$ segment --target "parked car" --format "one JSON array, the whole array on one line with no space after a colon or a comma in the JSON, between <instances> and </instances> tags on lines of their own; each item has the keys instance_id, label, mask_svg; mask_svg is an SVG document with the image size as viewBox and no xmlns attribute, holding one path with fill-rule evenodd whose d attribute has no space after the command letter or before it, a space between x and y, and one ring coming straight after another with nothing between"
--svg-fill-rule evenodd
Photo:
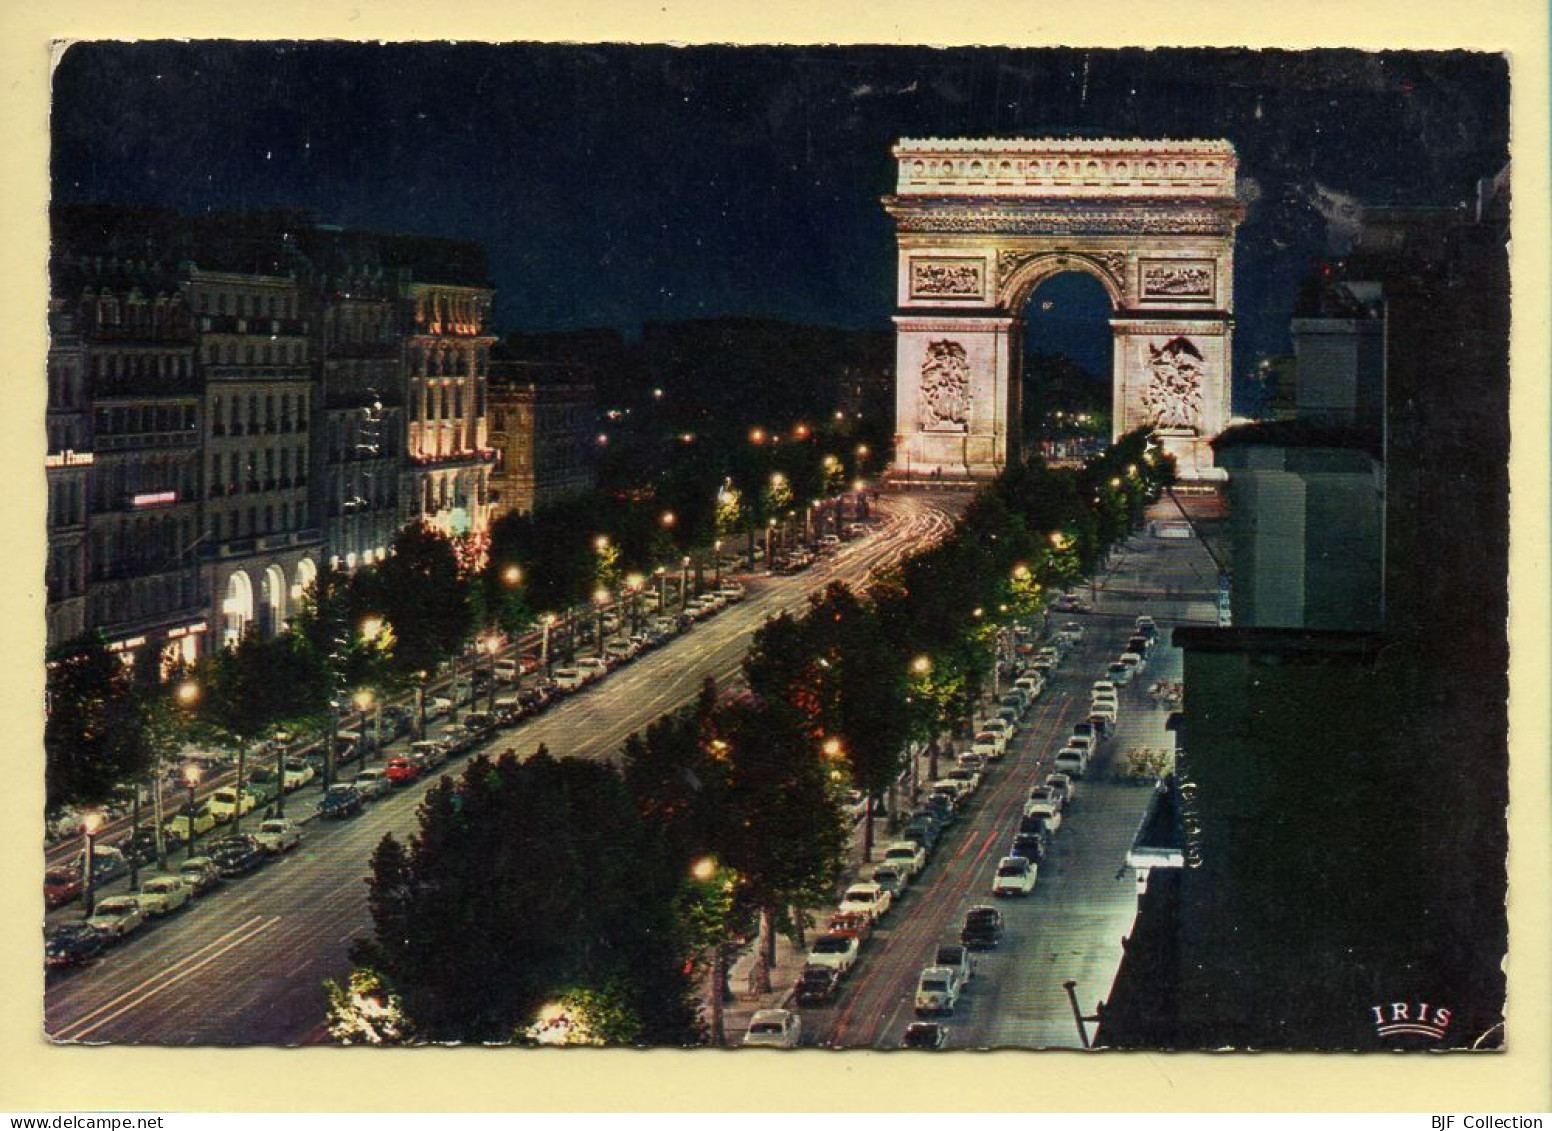
<instances>
[{"instance_id":1,"label":"parked car","mask_svg":"<svg viewBox=\"0 0 1552 1131\"><path fill-rule=\"evenodd\" d=\"M1129 665L1118 661L1109 665L1106 670L1107 679L1114 684L1119 686L1128 684L1132 680L1133 670Z\"/></svg>"},{"instance_id":2,"label":"parked car","mask_svg":"<svg viewBox=\"0 0 1552 1131\"><path fill-rule=\"evenodd\" d=\"M114 844L127 861L131 860L138 866L145 866L155 861L157 857L156 836L153 827L143 826Z\"/></svg>"},{"instance_id":3,"label":"parked car","mask_svg":"<svg viewBox=\"0 0 1552 1131\"><path fill-rule=\"evenodd\" d=\"M215 862L207 856L196 856L187 860L179 867L178 876L188 884L195 896L203 895L221 882L220 872Z\"/></svg>"},{"instance_id":4,"label":"parked car","mask_svg":"<svg viewBox=\"0 0 1552 1131\"><path fill-rule=\"evenodd\" d=\"M909 1024L903 1034L901 1049L932 1051L941 1050L946 1046L949 1032L948 1027L937 1022L917 1021Z\"/></svg>"},{"instance_id":5,"label":"parked car","mask_svg":"<svg viewBox=\"0 0 1552 1131\"><path fill-rule=\"evenodd\" d=\"M974 957L968 948L961 944L941 944L937 949L933 965L950 969L960 984L961 989L973 978L975 969Z\"/></svg>"},{"instance_id":6,"label":"parked car","mask_svg":"<svg viewBox=\"0 0 1552 1131\"><path fill-rule=\"evenodd\" d=\"M1043 803L1049 805L1053 811L1060 812L1065 808L1066 800L1065 795L1046 785L1035 785L1030 788L1026 798L1026 812L1029 812L1029 803Z\"/></svg>"},{"instance_id":7,"label":"parked car","mask_svg":"<svg viewBox=\"0 0 1552 1131\"><path fill-rule=\"evenodd\" d=\"M604 652L607 659L616 664L624 663L634 658L639 650L637 646L628 641L615 639L606 643Z\"/></svg>"},{"instance_id":8,"label":"parked car","mask_svg":"<svg viewBox=\"0 0 1552 1131\"><path fill-rule=\"evenodd\" d=\"M1135 621L1135 626L1138 633L1150 637L1157 637L1158 631L1156 624L1153 617L1148 615L1139 615Z\"/></svg>"},{"instance_id":9,"label":"parked car","mask_svg":"<svg viewBox=\"0 0 1552 1131\"><path fill-rule=\"evenodd\" d=\"M1058 752L1053 760L1055 769L1073 778L1082 778L1086 767L1086 755L1080 750L1070 747L1065 747Z\"/></svg>"},{"instance_id":10,"label":"parked car","mask_svg":"<svg viewBox=\"0 0 1552 1131\"><path fill-rule=\"evenodd\" d=\"M394 784L388 776L386 770L368 769L357 773L350 783L364 800L372 800L390 793Z\"/></svg>"},{"instance_id":11,"label":"parked car","mask_svg":"<svg viewBox=\"0 0 1552 1131\"><path fill-rule=\"evenodd\" d=\"M997 896L1026 895L1034 890L1038 867L1025 857L1019 856L1007 856L999 860L992 886L992 893Z\"/></svg>"},{"instance_id":12,"label":"parked car","mask_svg":"<svg viewBox=\"0 0 1552 1131\"><path fill-rule=\"evenodd\" d=\"M1065 748L1075 749L1081 752L1086 759L1091 757L1095 750L1095 742L1092 734L1082 734L1074 733L1065 744ZM1075 732L1077 727L1085 725L1080 723L1075 725Z\"/></svg>"},{"instance_id":13,"label":"parked car","mask_svg":"<svg viewBox=\"0 0 1552 1131\"><path fill-rule=\"evenodd\" d=\"M395 786L409 784L418 778L420 774L419 768L409 757L397 756L387 761L382 772L390 784Z\"/></svg>"},{"instance_id":14,"label":"parked car","mask_svg":"<svg viewBox=\"0 0 1552 1131\"><path fill-rule=\"evenodd\" d=\"M1077 621L1066 621L1059 631L1061 636L1075 644L1081 642L1085 636L1085 627Z\"/></svg>"},{"instance_id":15,"label":"parked car","mask_svg":"<svg viewBox=\"0 0 1552 1131\"><path fill-rule=\"evenodd\" d=\"M995 907L981 905L972 908L966 914L961 933L961 942L967 947L974 949L986 949L995 947L1000 942L1003 931L1003 919L1001 914Z\"/></svg>"},{"instance_id":16,"label":"parked car","mask_svg":"<svg viewBox=\"0 0 1552 1131\"><path fill-rule=\"evenodd\" d=\"M238 815L244 815L252 811L258 803L257 798L251 791L244 789L240 792L234 787L224 787L214 791L206 803L209 811L216 820L222 822L231 820Z\"/></svg>"},{"instance_id":17,"label":"parked car","mask_svg":"<svg viewBox=\"0 0 1552 1131\"><path fill-rule=\"evenodd\" d=\"M92 916L86 920L87 924L103 932L114 940L122 939L141 927L148 917L136 897L127 895L105 898L97 904Z\"/></svg>"},{"instance_id":18,"label":"parked car","mask_svg":"<svg viewBox=\"0 0 1552 1131\"><path fill-rule=\"evenodd\" d=\"M1116 697L1119 685L1108 679L1096 680L1092 685L1091 691L1094 698L1107 697L1112 699Z\"/></svg>"},{"instance_id":19,"label":"parked car","mask_svg":"<svg viewBox=\"0 0 1552 1131\"><path fill-rule=\"evenodd\" d=\"M859 943L866 940L872 932L874 925L872 917L867 914L858 912L838 912L831 917L828 926L828 932L855 936Z\"/></svg>"},{"instance_id":20,"label":"parked car","mask_svg":"<svg viewBox=\"0 0 1552 1131\"><path fill-rule=\"evenodd\" d=\"M746 594L744 586L736 582L728 581L722 583L717 591L726 601L735 603L744 599Z\"/></svg>"},{"instance_id":21,"label":"parked car","mask_svg":"<svg viewBox=\"0 0 1552 1131\"><path fill-rule=\"evenodd\" d=\"M496 660L493 669L494 675L497 680L508 683L516 682L521 674L521 667L516 657L505 657Z\"/></svg>"},{"instance_id":22,"label":"parked car","mask_svg":"<svg viewBox=\"0 0 1552 1131\"><path fill-rule=\"evenodd\" d=\"M874 883L863 882L853 884L847 888L839 907L842 912L853 911L867 914L876 921L888 911L892 901L890 893Z\"/></svg>"},{"instance_id":23,"label":"parked car","mask_svg":"<svg viewBox=\"0 0 1552 1131\"><path fill-rule=\"evenodd\" d=\"M832 967L842 974L846 973L856 961L860 951L860 941L855 934L825 933L817 937L811 946L805 962L810 966Z\"/></svg>"},{"instance_id":24,"label":"parked car","mask_svg":"<svg viewBox=\"0 0 1552 1131\"><path fill-rule=\"evenodd\" d=\"M1130 668L1134 677L1145 668L1146 662L1142 654L1136 651L1125 651L1118 658L1118 662Z\"/></svg>"},{"instance_id":25,"label":"parked car","mask_svg":"<svg viewBox=\"0 0 1552 1131\"><path fill-rule=\"evenodd\" d=\"M1063 798L1063 805L1064 809L1072 804L1078 794L1076 781L1066 773L1054 772L1047 775L1044 784Z\"/></svg>"},{"instance_id":26,"label":"parked car","mask_svg":"<svg viewBox=\"0 0 1552 1131\"><path fill-rule=\"evenodd\" d=\"M495 728L498 724L498 720L493 713L486 711L470 711L465 715L464 724L470 732L471 736L478 737Z\"/></svg>"},{"instance_id":27,"label":"parked car","mask_svg":"<svg viewBox=\"0 0 1552 1131\"><path fill-rule=\"evenodd\" d=\"M1037 673L1020 676L1015 682L1015 687L1023 690L1031 701L1038 698L1044 690L1045 680L1043 676Z\"/></svg>"},{"instance_id":28,"label":"parked car","mask_svg":"<svg viewBox=\"0 0 1552 1131\"><path fill-rule=\"evenodd\" d=\"M576 667L554 669L552 677L558 689L566 692L575 691L584 685L587 681L587 677Z\"/></svg>"},{"instance_id":29,"label":"parked car","mask_svg":"<svg viewBox=\"0 0 1552 1131\"><path fill-rule=\"evenodd\" d=\"M292 792L311 782L316 777L316 771L306 762L296 759L289 759L284 762L284 788L287 793Z\"/></svg>"},{"instance_id":30,"label":"parked car","mask_svg":"<svg viewBox=\"0 0 1552 1131\"><path fill-rule=\"evenodd\" d=\"M971 751L992 760L997 760L1002 757L1006 746L1006 739L999 733L988 730L984 730L977 733L972 742Z\"/></svg>"},{"instance_id":31,"label":"parked car","mask_svg":"<svg viewBox=\"0 0 1552 1131\"><path fill-rule=\"evenodd\" d=\"M272 855L280 855L298 846L304 837L301 826L296 822L287 818L272 818L262 821L254 838L262 850Z\"/></svg>"},{"instance_id":32,"label":"parked car","mask_svg":"<svg viewBox=\"0 0 1552 1131\"><path fill-rule=\"evenodd\" d=\"M79 869L65 866L46 869L44 881L45 906L52 909L68 903L81 896L83 889L82 876Z\"/></svg>"},{"instance_id":33,"label":"parked car","mask_svg":"<svg viewBox=\"0 0 1552 1131\"><path fill-rule=\"evenodd\" d=\"M901 834L903 840L917 844L927 853L934 848L940 836L941 824L931 815L919 815L913 817Z\"/></svg>"},{"instance_id":34,"label":"parked car","mask_svg":"<svg viewBox=\"0 0 1552 1131\"><path fill-rule=\"evenodd\" d=\"M575 662L575 666L585 680L598 679L607 674L610 669L609 663L600 657L592 656L579 656Z\"/></svg>"},{"instance_id":35,"label":"parked car","mask_svg":"<svg viewBox=\"0 0 1552 1131\"><path fill-rule=\"evenodd\" d=\"M887 864L881 864L873 869L870 881L882 887L890 896L893 901L901 898L909 881L909 876L903 869Z\"/></svg>"},{"instance_id":36,"label":"parked car","mask_svg":"<svg viewBox=\"0 0 1552 1131\"><path fill-rule=\"evenodd\" d=\"M1045 822L1047 832L1053 837L1059 830L1063 822L1059 805L1049 800L1032 800L1026 801L1023 811L1023 817L1039 817Z\"/></svg>"},{"instance_id":37,"label":"parked car","mask_svg":"<svg viewBox=\"0 0 1552 1131\"><path fill-rule=\"evenodd\" d=\"M1018 832L1009 848L1009 855L1022 857L1037 865L1044 860L1048 847L1048 838L1044 832Z\"/></svg>"},{"instance_id":38,"label":"parked car","mask_svg":"<svg viewBox=\"0 0 1552 1131\"><path fill-rule=\"evenodd\" d=\"M55 970L84 966L99 956L112 940L104 931L85 922L74 922L51 928L45 935L45 968Z\"/></svg>"},{"instance_id":39,"label":"parked car","mask_svg":"<svg viewBox=\"0 0 1552 1131\"><path fill-rule=\"evenodd\" d=\"M450 741L455 740L459 732L455 731L453 727L448 727L445 733L449 735L449 740L419 740L411 744L408 757L424 772L436 769L446 764L450 751Z\"/></svg>"},{"instance_id":40,"label":"parked car","mask_svg":"<svg viewBox=\"0 0 1552 1131\"><path fill-rule=\"evenodd\" d=\"M256 838L243 834L219 838L207 846L208 857L213 860L223 878L236 878L250 873L262 866L265 860L264 852Z\"/></svg>"},{"instance_id":41,"label":"parked car","mask_svg":"<svg viewBox=\"0 0 1552 1131\"><path fill-rule=\"evenodd\" d=\"M173 844L184 844L188 839L191 822L195 837L202 836L212 830L218 822L215 816L207 805L201 805L191 814L186 811L167 818L163 824L163 832L165 840Z\"/></svg>"},{"instance_id":42,"label":"parked car","mask_svg":"<svg viewBox=\"0 0 1552 1131\"><path fill-rule=\"evenodd\" d=\"M980 773L967 767L958 766L947 771L944 780L964 784L965 788L964 795L967 796L974 793L979 787L982 781Z\"/></svg>"},{"instance_id":43,"label":"parked car","mask_svg":"<svg viewBox=\"0 0 1552 1131\"><path fill-rule=\"evenodd\" d=\"M169 914L188 905L194 894L192 886L180 876L165 875L152 877L144 881L135 897L149 916L157 917Z\"/></svg>"},{"instance_id":44,"label":"parked car","mask_svg":"<svg viewBox=\"0 0 1552 1131\"><path fill-rule=\"evenodd\" d=\"M920 845L909 841L896 841L885 845L883 849L883 861L906 870L913 878L925 868L927 860L926 850Z\"/></svg>"},{"instance_id":45,"label":"parked car","mask_svg":"<svg viewBox=\"0 0 1552 1131\"><path fill-rule=\"evenodd\" d=\"M98 844L93 847L92 862L92 881L94 888L99 887L129 873L129 861L122 851L111 845ZM75 868L84 877L86 866L84 850L77 858Z\"/></svg>"},{"instance_id":46,"label":"parked car","mask_svg":"<svg viewBox=\"0 0 1552 1131\"><path fill-rule=\"evenodd\" d=\"M260 768L249 773L246 786L248 792L252 793L258 805L266 805L273 801L282 793L282 777L274 768Z\"/></svg>"},{"instance_id":47,"label":"parked car","mask_svg":"<svg viewBox=\"0 0 1552 1131\"><path fill-rule=\"evenodd\" d=\"M783 1009L757 1010L751 1019L750 1025L743 1039L743 1046L750 1047L796 1048L801 1040L801 1019L795 1012Z\"/></svg>"},{"instance_id":48,"label":"parked car","mask_svg":"<svg viewBox=\"0 0 1552 1131\"><path fill-rule=\"evenodd\" d=\"M362 812L364 803L363 794L351 784L336 784L327 790L319 803L317 812L320 817L334 819L356 815Z\"/></svg>"},{"instance_id":49,"label":"parked car","mask_svg":"<svg viewBox=\"0 0 1552 1131\"><path fill-rule=\"evenodd\" d=\"M1118 723L1118 703L1113 699L1096 699L1091 705L1091 718L1098 717L1104 720L1111 729Z\"/></svg>"},{"instance_id":50,"label":"parked car","mask_svg":"<svg viewBox=\"0 0 1552 1131\"><path fill-rule=\"evenodd\" d=\"M826 1004L837 996L841 982L841 972L832 966L820 965L809 965L804 968L799 977L795 992L795 999L800 1006L813 1006Z\"/></svg>"},{"instance_id":51,"label":"parked car","mask_svg":"<svg viewBox=\"0 0 1552 1131\"><path fill-rule=\"evenodd\" d=\"M952 1014L956 1008L960 993L960 984L954 970L948 967L930 966L923 969L920 975L914 1001L915 1013L920 1016Z\"/></svg>"}]
</instances>

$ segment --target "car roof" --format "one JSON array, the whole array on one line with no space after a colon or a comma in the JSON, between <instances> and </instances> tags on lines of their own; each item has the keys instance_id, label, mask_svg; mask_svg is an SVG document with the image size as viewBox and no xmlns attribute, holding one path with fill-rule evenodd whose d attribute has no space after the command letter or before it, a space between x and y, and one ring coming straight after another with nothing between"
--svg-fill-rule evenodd
<instances>
[{"instance_id":1,"label":"car roof","mask_svg":"<svg viewBox=\"0 0 1552 1131\"><path fill-rule=\"evenodd\" d=\"M784 1009L766 1009L757 1011L752 1015L751 1024L763 1021L783 1021L792 1016L791 1011Z\"/></svg>"}]
</instances>

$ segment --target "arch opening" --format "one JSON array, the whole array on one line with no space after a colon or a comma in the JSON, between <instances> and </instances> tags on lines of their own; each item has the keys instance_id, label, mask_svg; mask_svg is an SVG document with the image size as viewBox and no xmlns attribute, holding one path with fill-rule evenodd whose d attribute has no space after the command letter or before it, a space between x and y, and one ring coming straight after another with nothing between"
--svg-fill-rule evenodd
<instances>
[{"instance_id":1,"label":"arch opening","mask_svg":"<svg viewBox=\"0 0 1552 1131\"><path fill-rule=\"evenodd\" d=\"M236 646L253 621L255 612L253 585L245 570L236 570L229 576L222 608L224 620L222 640L224 646Z\"/></svg>"},{"instance_id":2,"label":"arch opening","mask_svg":"<svg viewBox=\"0 0 1552 1131\"><path fill-rule=\"evenodd\" d=\"M1113 334L1110 322L1116 308L1110 289L1094 272L1072 266L1046 272L1025 290L1022 304L1012 308L1023 320L1020 421L1025 453L1058 466L1078 462L1101 450L1112 436L1115 407Z\"/></svg>"}]
</instances>

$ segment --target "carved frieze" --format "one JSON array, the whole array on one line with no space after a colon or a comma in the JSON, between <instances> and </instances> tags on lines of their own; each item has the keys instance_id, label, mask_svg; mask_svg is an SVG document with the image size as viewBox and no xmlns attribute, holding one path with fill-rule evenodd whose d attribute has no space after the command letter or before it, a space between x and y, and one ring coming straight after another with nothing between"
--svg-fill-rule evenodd
<instances>
[{"instance_id":1,"label":"carved frieze","mask_svg":"<svg viewBox=\"0 0 1552 1131\"><path fill-rule=\"evenodd\" d=\"M964 345L950 340L939 340L928 344L921 369L918 402L918 427L925 432L968 432L971 403L970 365Z\"/></svg>"},{"instance_id":2,"label":"carved frieze","mask_svg":"<svg viewBox=\"0 0 1552 1131\"><path fill-rule=\"evenodd\" d=\"M910 298L915 299L983 299L985 295L984 262L978 258L946 257L913 258L910 263Z\"/></svg>"},{"instance_id":3,"label":"carved frieze","mask_svg":"<svg viewBox=\"0 0 1552 1131\"><path fill-rule=\"evenodd\" d=\"M1231 235L1238 217L1213 209L1144 210L1091 208L1083 211L1008 211L981 209L922 209L892 208L900 232L1034 235Z\"/></svg>"},{"instance_id":4,"label":"carved frieze","mask_svg":"<svg viewBox=\"0 0 1552 1131\"><path fill-rule=\"evenodd\" d=\"M1147 369L1150 379L1141 391L1141 398L1150 424L1161 431L1198 433L1200 429L1204 358L1199 349L1184 336L1171 339L1160 348L1148 343Z\"/></svg>"},{"instance_id":5,"label":"carved frieze","mask_svg":"<svg viewBox=\"0 0 1552 1131\"><path fill-rule=\"evenodd\" d=\"M1198 301L1212 301L1216 294L1215 262L1205 259L1177 260L1144 259L1140 266L1142 296L1143 300L1154 299Z\"/></svg>"},{"instance_id":6,"label":"carved frieze","mask_svg":"<svg viewBox=\"0 0 1552 1131\"><path fill-rule=\"evenodd\" d=\"M1076 252L1044 250L1040 251L1006 250L999 252L997 263L999 292L1004 291L1012 277L1032 260L1051 258L1061 262L1076 260L1084 261L1109 277L1118 293L1125 296L1127 292L1127 253L1118 251L1090 251Z\"/></svg>"}]
</instances>

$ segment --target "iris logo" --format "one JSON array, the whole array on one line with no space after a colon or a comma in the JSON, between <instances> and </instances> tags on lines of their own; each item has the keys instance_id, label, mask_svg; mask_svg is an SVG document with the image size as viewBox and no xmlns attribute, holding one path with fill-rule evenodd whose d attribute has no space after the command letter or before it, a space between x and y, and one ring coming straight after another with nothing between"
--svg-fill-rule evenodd
<instances>
[{"instance_id":1,"label":"iris logo","mask_svg":"<svg viewBox=\"0 0 1552 1131\"><path fill-rule=\"evenodd\" d=\"M1408 1036L1424 1037L1438 1040L1444 1037L1451 1019L1451 1011L1446 1007L1435 1006L1425 1002L1395 1002L1384 1005L1370 1006L1378 1035L1385 1038Z\"/></svg>"}]
</instances>

